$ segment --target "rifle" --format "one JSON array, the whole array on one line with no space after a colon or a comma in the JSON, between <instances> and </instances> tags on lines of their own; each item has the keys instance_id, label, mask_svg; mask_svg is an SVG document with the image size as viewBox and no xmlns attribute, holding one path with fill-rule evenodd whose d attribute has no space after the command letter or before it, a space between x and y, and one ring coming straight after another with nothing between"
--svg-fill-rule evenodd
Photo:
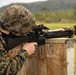
<instances>
[{"instance_id":1,"label":"rifle","mask_svg":"<svg viewBox=\"0 0 76 75\"><path fill-rule=\"evenodd\" d=\"M37 42L39 46L45 44L45 40L51 38L57 38L64 37L73 38L71 37L75 34L76 36L76 26L74 26L74 29L68 29L70 30L65 29L65 31L50 31L50 29L46 27L42 24L41 25L35 26L32 28L32 31L30 31L24 36L10 36L10 34L7 36L3 36L4 39L7 45L7 50L9 50L23 43L28 42Z\"/></svg>"}]
</instances>

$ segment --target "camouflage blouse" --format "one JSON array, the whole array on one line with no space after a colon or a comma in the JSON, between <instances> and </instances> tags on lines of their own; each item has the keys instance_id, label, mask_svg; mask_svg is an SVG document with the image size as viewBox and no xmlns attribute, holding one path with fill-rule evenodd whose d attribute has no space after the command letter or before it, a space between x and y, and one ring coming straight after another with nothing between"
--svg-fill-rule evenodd
<instances>
[{"instance_id":1,"label":"camouflage blouse","mask_svg":"<svg viewBox=\"0 0 76 75\"><path fill-rule=\"evenodd\" d=\"M28 53L24 50L19 50L21 51L17 54L19 55L15 55L17 56L12 59L9 59L8 53L5 49L5 45L2 39L0 37L0 75L6 75L8 71L8 75L16 75L17 73L22 67L25 60L28 56Z\"/></svg>"}]
</instances>

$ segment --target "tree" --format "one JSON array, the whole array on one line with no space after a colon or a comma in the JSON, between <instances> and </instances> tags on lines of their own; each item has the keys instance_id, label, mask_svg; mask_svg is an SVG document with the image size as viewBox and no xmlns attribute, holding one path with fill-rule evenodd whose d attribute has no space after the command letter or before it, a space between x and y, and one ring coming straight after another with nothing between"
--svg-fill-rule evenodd
<instances>
[{"instance_id":1,"label":"tree","mask_svg":"<svg viewBox=\"0 0 76 75\"><path fill-rule=\"evenodd\" d=\"M74 12L74 18L76 21L76 16L75 18L76 14L76 4L73 9L74 9L73 14Z\"/></svg>"},{"instance_id":2,"label":"tree","mask_svg":"<svg viewBox=\"0 0 76 75\"><path fill-rule=\"evenodd\" d=\"M43 7L42 9L41 7L41 11L43 11L46 15L47 16L48 11L49 13L49 9L47 7Z\"/></svg>"}]
</instances>

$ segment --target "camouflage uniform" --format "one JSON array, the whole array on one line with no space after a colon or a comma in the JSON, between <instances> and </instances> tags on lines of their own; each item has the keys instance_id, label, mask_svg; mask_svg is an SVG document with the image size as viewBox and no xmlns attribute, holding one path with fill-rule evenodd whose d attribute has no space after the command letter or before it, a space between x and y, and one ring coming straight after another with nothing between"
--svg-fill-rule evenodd
<instances>
[{"instance_id":1,"label":"camouflage uniform","mask_svg":"<svg viewBox=\"0 0 76 75\"><path fill-rule=\"evenodd\" d=\"M7 51L5 49L5 44L3 40L2 39L1 37L0 39L0 75L6 75L8 72L8 75L16 75L19 70L21 69L23 64L25 60L28 56L28 53L24 50L19 50L21 51L17 54L19 55L15 55L17 56L12 59L9 59L9 57Z\"/></svg>"},{"instance_id":2,"label":"camouflage uniform","mask_svg":"<svg viewBox=\"0 0 76 75\"><path fill-rule=\"evenodd\" d=\"M34 19L32 15L29 11L30 10L28 10L22 6L20 5L15 5L8 7L3 13L0 19L0 20L8 31L13 34L17 36L24 36L26 32L27 32L32 29L32 28L35 24L35 23ZM1 75L1 74L6 75L8 71L8 75L16 75L17 73L21 68L24 62L28 55L28 53L24 50L20 50L20 51L13 59L9 59L8 53L5 48L6 47L4 41L3 42L2 38L0 38L0 74Z\"/></svg>"}]
</instances>

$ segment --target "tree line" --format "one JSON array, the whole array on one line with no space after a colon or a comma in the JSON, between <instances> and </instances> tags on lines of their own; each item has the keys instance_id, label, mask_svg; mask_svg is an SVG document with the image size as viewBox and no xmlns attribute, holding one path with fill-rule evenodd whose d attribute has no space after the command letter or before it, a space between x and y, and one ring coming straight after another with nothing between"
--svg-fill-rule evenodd
<instances>
[{"instance_id":1,"label":"tree line","mask_svg":"<svg viewBox=\"0 0 76 75\"><path fill-rule=\"evenodd\" d=\"M37 13L35 14L34 14L36 21L40 22L53 23L53 22L56 23L60 22L65 23L69 23L67 22L72 23L73 22L74 23L75 22L76 24L76 6L74 6L74 8L70 10L63 10L51 12L48 11L50 10L46 7L44 7L40 9L42 11Z\"/></svg>"}]
</instances>

